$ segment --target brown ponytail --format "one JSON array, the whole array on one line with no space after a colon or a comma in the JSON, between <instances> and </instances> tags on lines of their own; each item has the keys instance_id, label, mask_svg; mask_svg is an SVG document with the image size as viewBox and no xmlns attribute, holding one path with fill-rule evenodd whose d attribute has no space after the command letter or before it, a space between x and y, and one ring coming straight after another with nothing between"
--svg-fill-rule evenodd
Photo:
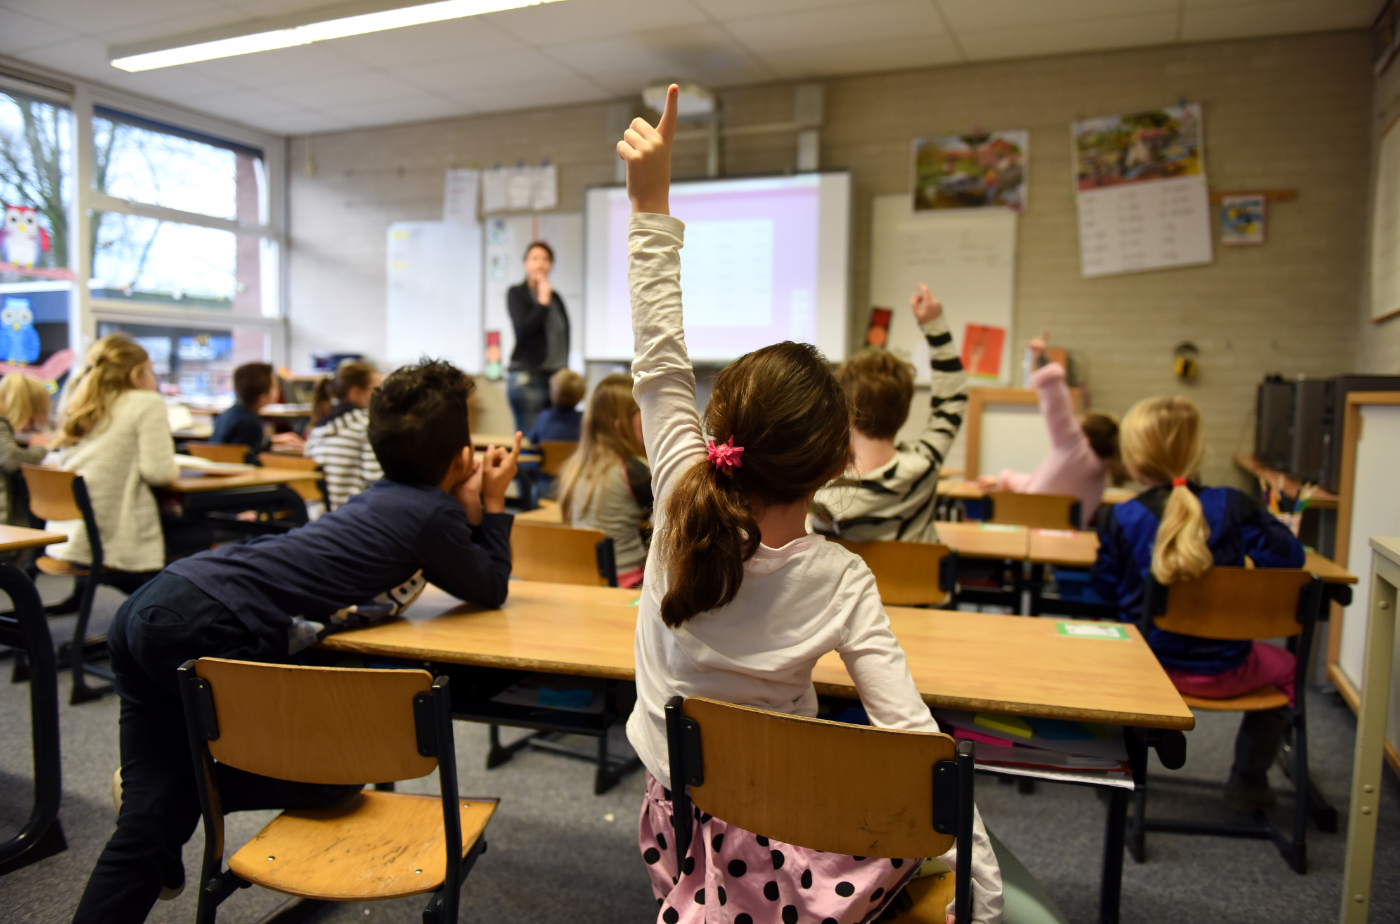
<instances>
[{"instance_id":1,"label":"brown ponytail","mask_svg":"<svg viewBox=\"0 0 1400 924\"><path fill-rule=\"evenodd\" d=\"M1154 544L1151 566L1152 575L1163 584L1194 579L1210 568L1215 561L1207 543L1210 531L1199 500L1184 481L1199 470L1205 454L1199 409L1189 399L1174 397L1143 400L1135 405L1124 418L1120 435L1123 460L1134 476L1145 483L1173 484L1161 519Z\"/></svg>"},{"instance_id":2,"label":"brown ponytail","mask_svg":"<svg viewBox=\"0 0 1400 924\"><path fill-rule=\"evenodd\" d=\"M314 426L330 414L336 403L344 401L351 388L366 388L371 385L378 370L373 364L362 361L343 362L332 377L323 378L318 382L313 396L312 419Z\"/></svg>"},{"instance_id":3,"label":"brown ponytail","mask_svg":"<svg viewBox=\"0 0 1400 924\"><path fill-rule=\"evenodd\" d=\"M748 354L719 372L701 424L717 444L731 440L744 449L740 465L725 473L703 457L682 473L664 500L664 518L659 543L666 569L668 589L660 607L663 621L674 628L698 614L732 603L743 581L743 565L757 551L761 538L754 508L795 503L807 497L844 469L851 455L849 403L824 357L811 345L784 342Z\"/></svg>"},{"instance_id":4,"label":"brown ponytail","mask_svg":"<svg viewBox=\"0 0 1400 924\"><path fill-rule=\"evenodd\" d=\"M1119 425L1117 419L1109 414L1097 411L1090 411L1083 414L1080 419L1080 424L1093 452L1102 461L1105 471L1113 485L1120 486L1129 481L1129 475L1122 461L1119 440Z\"/></svg>"},{"instance_id":5,"label":"brown ponytail","mask_svg":"<svg viewBox=\"0 0 1400 924\"><path fill-rule=\"evenodd\" d=\"M330 390L330 378L326 377L319 380L316 385L313 396L313 402L311 419L314 425L318 425L329 413L333 406L333 401Z\"/></svg>"}]
</instances>

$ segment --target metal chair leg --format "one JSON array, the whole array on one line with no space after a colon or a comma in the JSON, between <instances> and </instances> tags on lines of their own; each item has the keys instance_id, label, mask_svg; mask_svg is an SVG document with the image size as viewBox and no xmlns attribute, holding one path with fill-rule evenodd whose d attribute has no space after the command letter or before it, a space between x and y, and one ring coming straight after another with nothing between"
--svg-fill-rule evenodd
<instances>
[{"instance_id":1,"label":"metal chair leg","mask_svg":"<svg viewBox=\"0 0 1400 924\"><path fill-rule=\"evenodd\" d=\"M109 684L93 688L87 684L87 675L104 676L108 672L101 672L86 666L84 657L87 638L87 631L98 582L93 574L83 580L77 621L71 646L71 664L72 686L70 704L75 705L99 699L108 692L112 692L113 687Z\"/></svg>"},{"instance_id":2,"label":"metal chair leg","mask_svg":"<svg viewBox=\"0 0 1400 924\"><path fill-rule=\"evenodd\" d=\"M1134 806L1132 818L1128 825L1127 836L1127 850L1137 864L1145 863L1146 805L1146 787L1145 783L1136 789L1134 796Z\"/></svg>"}]
</instances>

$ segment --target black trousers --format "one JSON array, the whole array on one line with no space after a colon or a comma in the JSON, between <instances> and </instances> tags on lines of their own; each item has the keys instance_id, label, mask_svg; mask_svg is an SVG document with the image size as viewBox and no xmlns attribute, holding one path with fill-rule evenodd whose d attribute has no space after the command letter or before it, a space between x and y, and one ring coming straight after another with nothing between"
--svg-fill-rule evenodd
<instances>
[{"instance_id":1,"label":"black trousers","mask_svg":"<svg viewBox=\"0 0 1400 924\"><path fill-rule=\"evenodd\" d=\"M120 746L122 777L122 805L115 832L105 847L88 882L73 921L109 924L144 922L163 886L176 886L183 881L182 849L200 819L198 791L175 670L188 659L209 656L264 662L287 661L286 643L279 647L250 633L228 609L182 577L163 571L124 601L107 635L116 689L120 697ZM357 786L325 786L279 781L218 764L218 783L224 811L319 807L335 803L361 789Z\"/></svg>"}]
</instances>

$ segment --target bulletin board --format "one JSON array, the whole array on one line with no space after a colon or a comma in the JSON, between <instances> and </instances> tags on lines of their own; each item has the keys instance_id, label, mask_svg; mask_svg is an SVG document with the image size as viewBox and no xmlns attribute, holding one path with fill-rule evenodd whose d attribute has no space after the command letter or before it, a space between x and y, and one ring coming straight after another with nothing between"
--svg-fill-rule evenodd
<instances>
[{"instance_id":1,"label":"bulletin board","mask_svg":"<svg viewBox=\"0 0 1400 924\"><path fill-rule=\"evenodd\" d=\"M929 375L928 351L909 306L910 293L922 282L943 302L951 331L961 351L968 323L1000 328L1005 331L998 376L984 380L989 384L1010 382L1011 368L1017 214L1004 208L966 209L914 213L909 194L877 196L873 200L871 266L869 301L865 307L879 306L893 309L888 349L915 365L919 382L927 383Z\"/></svg>"},{"instance_id":2,"label":"bulletin board","mask_svg":"<svg viewBox=\"0 0 1400 924\"><path fill-rule=\"evenodd\" d=\"M384 360L392 366L412 363L424 356L449 360L468 373L478 373L482 366L482 336L481 270L482 238L480 225L440 221L393 222L388 229L387 303Z\"/></svg>"},{"instance_id":3,"label":"bulletin board","mask_svg":"<svg viewBox=\"0 0 1400 924\"><path fill-rule=\"evenodd\" d=\"M964 461L964 478L971 480L983 474L998 474L1005 469L1020 472L1031 472L1050 453L1051 445L1048 430L1039 408L1037 392L1032 389L1002 388L971 388L969 394L969 401L965 424L966 442ZM1073 388L1070 397L1077 414L1084 404L1082 389Z\"/></svg>"},{"instance_id":4,"label":"bulletin board","mask_svg":"<svg viewBox=\"0 0 1400 924\"><path fill-rule=\"evenodd\" d=\"M1400 314L1400 129L1395 128L1399 120L1393 121L1382 136L1378 149L1372 220L1371 287L1370 317L1375 322Z\"/></svg>"},{"instance_id":5,"label":"bulletin board","mask_svg":"<svg viewBox=\"0 0 1400 924\"><path fill-rule=\"evenodd\" d=\"M485 217L482 222L485 239L483 298L484 331L500 331L504 361L507 365L515 344L514 333L507 307L507 291L524 280L523 261L526 247L535 240L547 242L554 252L555 260L550 277L551 284L563 301L570 324L570 343L569 366L583 372L584 277L583 216L582 212L552 213Z\"/></svg>"}]
</instances>

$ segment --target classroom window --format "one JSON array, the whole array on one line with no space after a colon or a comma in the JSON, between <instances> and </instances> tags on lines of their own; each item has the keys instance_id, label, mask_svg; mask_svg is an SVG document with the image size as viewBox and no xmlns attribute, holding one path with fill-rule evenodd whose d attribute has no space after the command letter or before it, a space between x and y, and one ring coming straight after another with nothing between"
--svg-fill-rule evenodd
<instances>
[{"instance_id":1,"label":"classroom window","mask_svg":"<svg viewBox=\"0 0 1400 924\"><path fill-rule=\"evenodd\" d=\"M98 324L99 337L121 332L130 336L146 350L163 393L210 400L228 399L232 393L232 372L242 363L266 361L269 351L269 333L266 328L243 327L192 327L174 323L167 325L105 321Z\"/></svg>"}]
</instances>

